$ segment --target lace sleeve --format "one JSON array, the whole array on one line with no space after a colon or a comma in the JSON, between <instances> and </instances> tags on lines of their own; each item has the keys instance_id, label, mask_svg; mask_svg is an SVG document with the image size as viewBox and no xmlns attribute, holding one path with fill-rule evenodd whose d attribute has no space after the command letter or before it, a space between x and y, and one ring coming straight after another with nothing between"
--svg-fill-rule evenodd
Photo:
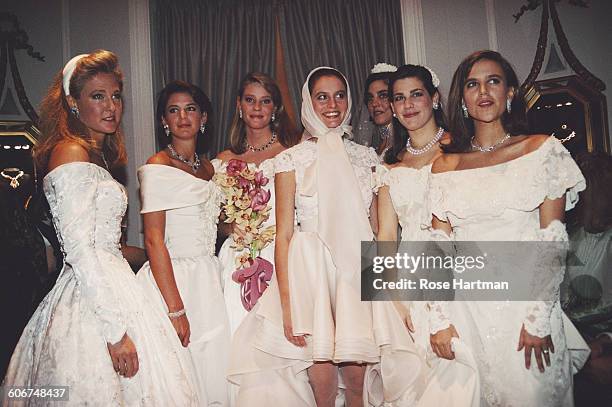
<instances>
[{"instance_id":1,"label":"lace sleeve","mask_svg":"<svg viewBox=\"0 0 612 407\"><path fill-rule=\"evenodd\" d=\"M429 178L429 186L426 195L426 203L428 207L428 211L427 213L435 216L442 221L448 221L447 212L448 208L446 206L442 174L436 174L430 173ZM431 222L431 219L427 220Z\"/></svg>"},{"instance_id":2,"label":"lace sleeve","mask_svg":"<svg viewBox=\"0 0 612 407\"><path fill-rule=\"evenodd\" d=\"M295 170L295 166L290 153L287 149L277 155L274 159L274 165L275 173L286 172L290 172Z\"/></svg>"},{"instance_id":3,"label":"lace sleeve","mask_svg":"<svg viewBox=\"0 0 612 407\"><path fill-rule=\"evenodd\" d=\"M386 185L385 182L386 174L390 171L383 165L376 165L375 169L372 172L372 188L374 193L378 195L378 191L382 186Z\"/></svg>"},{"instance_id":4,"label":"lace sleeve","mask_svg":"<svg viewBox=\"0 0 612 407\"><path fill-rule=\"evenodd\" d=\"M578 200L578 193L586 188L586 182L580 170L567 149L555 138L551 136L550 141L552 145L545 158L543 176L540 178L545 185L546 197L550 199L556 199L561 197L566 193L566 210L572 209L576 204Z\"/></svg>"},{"instance_id":5,"label":"lace sleeve","mask_svg":"<svg viewBox=\"0 0 612 407\"><path fill-rule=\"evenodd\" d=\"M104 336L107 342L114 344L120 341L127 330L125 319L121 309L121 303L107 274L100 263L94 246L96 207L96 196L101 175L98 167L89 163L69 163L57 168L47 176L45 189L52 211L57 232L61 238L65 255L65 263L71 267L80 286L83 299L102 323Z\"/></svg>"},{"instance_id":6,"label":"lace sleeve","mask_svg":"<svg viewBox=\"0 0 612 407\"><path fill-rule=\"evenodd\" d=\"M538 251L538 258L533 270L535 278L533 288L534 297L546 299L539 301L533 301L529 303L524 321L525 330L530 334L542 338L551 334L550 316L553 305L559 301L560 286L563 280L565 268L565 258L567 254L568 242L568 237L564 224L555 219L547 228L537 230L537 244L542 247Z\"/></svg>"}]
</instances>

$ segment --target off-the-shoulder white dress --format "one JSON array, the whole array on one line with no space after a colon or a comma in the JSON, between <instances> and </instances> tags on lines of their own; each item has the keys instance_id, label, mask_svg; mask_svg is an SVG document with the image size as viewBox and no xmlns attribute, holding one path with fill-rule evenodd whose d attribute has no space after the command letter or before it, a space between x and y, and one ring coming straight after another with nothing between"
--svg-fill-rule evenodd
<instances>
[{"instance_id":1,"label":"off-the-shoulder white dress","mask_svg":"<svg viewBox=\"0 0 612 407\"><path fill-rule=\"evenodd\" d=\"M575 330L562 311L558 300L549 302L519 301L494 302L458 301L436 304L432 309L433 314L430 320L432 332L454 324L460 337L474 353L479 369L481 385L481 406L573 406L571 360L569 348L580 345L581 338L565 333ZM569 153L556 138L550 137L536 150L511 161L489 167L452 171L433 175L430 187L431 212L440 219L449 221L453 228L455 239L459 241L540 241L543 235L540 226L539 207L545 199L555 199L565 196L567 210L575 205L579 191L585 188L585 180ZM523 323L529 333L542 337L550 333L554 344L554 353L550 352L551 366L542 374L532 358L531 370L525 369L524 351L516 351ZM555 220L547 232L554 239L567 239L564 226ZM525 276L536 281L545 275L557 280L563 276L553 275L547 270L534 269ZM549 294L558 298L559 283L550 285L557 291Z\"/></svg>"},{"instance_id":2,"label":"off-the-shoulder white dress","mask_svg":"<svg viewBox=\"0 0 612 407\"><path fill-rule=\"evenodd\" d=\"M127 204L127 197L123 187L105 170L93 163L75 162L61 165L50 172L44 177L43 186L65 257L65 264L54 287L41 303L25 329L14 353L4 382L4 386L69 386L69 405L116 406L199 406L195 373L188 353L181 345L169 319L161 309L151 306L149 298L141 288L120 250L120 226ZM107 345L119 342L127 331L138 352L139 370L133 378L124 378L115 373ZM28 399L31 404L45 404L45 399ZM3 405L19 405L24 402L13 403L5 399Z\"/></svg>"},{"instance_id":3,"label":"off-the-shoulder white dress","mask_svg":"<svg viewBox=\"0 0 612 407\"><path fill-rule=\"evenodd\" d=\"M218 218L221 200L221 191L215 183L201 179L179 169L167 165L147 164L138 169L142 202L141 214L165 210L165 244L170 255L174 277L189 320L191 334L188 349L194 364L198 378L200 393L205 395L209 406L229 406L228 383L224 375L229 358L229 326L220 281L220 263L214 253ZM149 262L146 262L136 275L143 288L154 301L154 305L167 314L168 309L154 278Z\"/></svg>"}]
</instances>

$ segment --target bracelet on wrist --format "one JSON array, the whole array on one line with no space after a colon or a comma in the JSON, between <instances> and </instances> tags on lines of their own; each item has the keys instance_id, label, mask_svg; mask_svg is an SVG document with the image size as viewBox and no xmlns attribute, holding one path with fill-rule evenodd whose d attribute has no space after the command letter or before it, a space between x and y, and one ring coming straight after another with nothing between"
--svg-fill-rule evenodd
<instances>
[{"instance_id":1,"label":"bracelet on wrist","mask_svg":"<svg viewBox=\"0 0 612 407\"><path fill-rule=\"evenodd\" d=\"M175 312L170 312L167 314L170 319L175 319L180 317L186 314L186 312L185 308L183 308Z\"/></svg>"}]
</instances>

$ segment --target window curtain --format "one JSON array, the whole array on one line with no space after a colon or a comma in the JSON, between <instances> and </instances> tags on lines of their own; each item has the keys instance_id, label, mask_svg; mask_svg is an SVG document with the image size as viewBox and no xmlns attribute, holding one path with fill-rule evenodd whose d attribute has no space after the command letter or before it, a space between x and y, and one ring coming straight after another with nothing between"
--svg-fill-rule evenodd
<instances>
[{"instance_id":1,"label":"window curtain","mask_svg":"<svg viewBox=\"0 0 612 407\"><path fill-rule=\"evenodd\" d=\"M323 65L334 67L343 72L347 78L352 92L354 110L353 123L354 127L368 121L367 110L362 102L364 96L363 85L373 65L379 62L385 62L397 65L404 64L404 57L400 0L308 0L283 0L282 5L280 25L288 85L298 113L301 103L301 88L307 75L313 68Z\"/></svg>"},{"instance_id":2,"label":"window curtain","mask_svg":"<svg viewBox=\"0 0 612 407\"><path fill-rule=\"evenodd\" d=\"M260 71L274 76L275 56L275 21L274 16L275 2L267 0L251 0L247 1L233 0L157 0L154 11L155 31L153 41L156 46L158 63L156 91L158 91L170 81L178 79L190 82L202 88L211 100L213 108L212 121L213 131L212 138L208 142L209 153L212 157L227 147L229 127L236 109L236 96L240 80L250 71Z\"/></svg>"},{"instance_id":3,"label":"window curtain","mask_svg":"<svg viewBox=\"0 0 612 407\"><path fill-rule=\"evenodd\" d=\"M354 100L353 124L355 130L370 122L363 102L363 84L373 65L379 61L399 65L404 63L400 0L251 0L155 0L153 10L153 34L154 54L158 64L154 69L156 80L154 87L158 92L169 81L179 79L196 84L204 90L212 101L214 130L208 146L211 157L227 147L229 127L235 111L236 95L239 82L249 71L261 71L276 78L289 113L298 123L301 104L301 87L309 71L317 66L326 65L338 68L347 76Z\"/></svg>"}]
</instances>

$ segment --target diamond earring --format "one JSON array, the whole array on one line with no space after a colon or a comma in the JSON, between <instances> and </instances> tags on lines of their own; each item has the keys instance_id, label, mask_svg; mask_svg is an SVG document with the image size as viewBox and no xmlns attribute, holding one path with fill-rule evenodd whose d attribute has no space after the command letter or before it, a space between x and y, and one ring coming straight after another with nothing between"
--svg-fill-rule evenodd
<instances>
[{"instance_id":1,"label":"diamond earring","mask_svg":"<svg viewBox=\"0 0 612 407\"><path fill-rule=\"evenodd\" d=\"M243 117L243 113L241 109L239 109L239 118L242 119Z\"/></svg>"},{"instance_id":2,"label":"diamond earring","mask_svg":"<svg viewBox=\"0 0 612 407\"><path fill-rule=\"evenodd\" d=\"M511 113L512 108L511 107L511 99L507 99L506 104L506 109L508 113Z\"/></svg>"},{"instance_id":3,"label":"diamond earring","mask_svg":"<svg viewBox=\"0 0 612 407\"><path fill-rule=\"evenodd\" d=\"M71 113L77 118L79 118L80 117L80 113L78 109L78 107L74 106L70 108Z\"/></svg>"},{"instance_id":4,"label":"diamond earring","mask_svg":"<svg viewBox=\"0 0 612 407\"><path fill-rule=\"evenodd\" d=\"M434 110L438 110L439 106L439 102L433 102L433 105L432 106Z\"/></svg>"},{"instance_id":5,"label":"diamond earring","mask_svg":"<svg viewBox=\"0 0 612 407\"><path fill-rule=\"evenodd\" d=\"M201 123L200 127L200 131L203 135L204 133L206 128L206 124L205 123Z\"/></svg>"},{"instance_id":6,"label":"diamond earring","mask_svg":"<svg viewBox=\"0 0 612 407\"><path fill-rule=\"evenodd\" d=\"M168 138L170 138L170 130L168 125L167 124L163 124L163 128L165 133Z\"/></svg>"},{"instance_id":7,"label":"diamond earring","mask_svg":"<svg viewBox=\"0 0 612 407\"><path fill-rule=\"evenodd\" d=\"M468 110L463 99L462 100L461 104L461 108L463 111L463 115L466 119L467 118L469 117Z\"/></svg>"},{"instance_id":8,"label":"diamond earring","mask_svg":"<svg viewBox=\"0 0 612 407\"><path fill-rule=\"evenodd\" d=\"M275 122L275 112L273 112L271 116L271 122Z\"/></svg>"}]
</instances>

